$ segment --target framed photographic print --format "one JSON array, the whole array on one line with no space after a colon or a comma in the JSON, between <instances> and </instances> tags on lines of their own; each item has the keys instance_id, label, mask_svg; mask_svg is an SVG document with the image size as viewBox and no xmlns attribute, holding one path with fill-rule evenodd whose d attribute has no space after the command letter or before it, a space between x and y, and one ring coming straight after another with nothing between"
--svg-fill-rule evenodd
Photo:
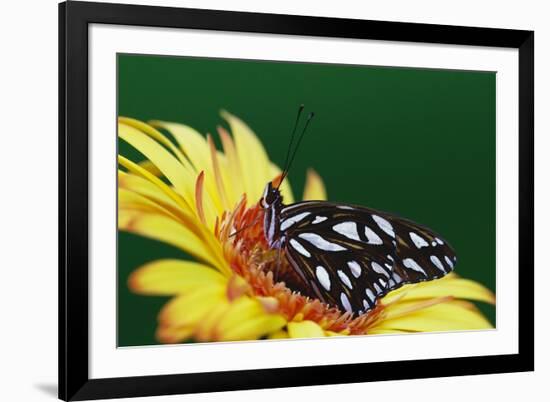
<instances>
[{"instance_id":1,"label":"framed photographic print","mask_svg":"<svg viewBox=\"0 0 550 402\"><path fill-rule=\"evenodd\" d=\"M60 55L60 208L59 397L65 400L77 400L491 373L533 370L533 49L534 33L527 31L81 2L71 1L59 5Z\"/></svg>"}]
</instances>

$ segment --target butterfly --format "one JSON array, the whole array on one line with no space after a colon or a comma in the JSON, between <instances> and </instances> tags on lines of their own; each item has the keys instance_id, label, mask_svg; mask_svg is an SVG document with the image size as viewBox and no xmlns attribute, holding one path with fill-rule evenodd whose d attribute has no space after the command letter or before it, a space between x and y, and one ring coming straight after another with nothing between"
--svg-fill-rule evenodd
<instances>
[{"instance_id":1,"label":"butterfly","mask_svg":"<svg viewBox=\"0 0 550 402\"><path fill-rule=\"evenodd\" d=\"M285 205L279 189L281 183L287 175L301 140L314 113L310 114L291 158L290 152L303 105L301 105L298 113L285 163L285 167L277 185L269 181L259 202L264 211L263 231L269 246L284 255L292 269L294 287L305 295L317 298L322 302L353 314L359 315L374 309L378 300L389 292L409 283L416 283L441 278L453 270L458 259L450 244L429 228L394 215L366 207L322 201L306 201Z\"/></svg>"}]
</instances>

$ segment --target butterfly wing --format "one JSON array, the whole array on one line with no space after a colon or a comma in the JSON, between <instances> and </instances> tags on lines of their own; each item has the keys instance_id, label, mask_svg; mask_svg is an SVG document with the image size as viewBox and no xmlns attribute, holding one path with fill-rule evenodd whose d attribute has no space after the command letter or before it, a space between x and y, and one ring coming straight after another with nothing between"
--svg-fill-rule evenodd
<instances>
[{"instance_id":1,"label":"butterfly wing","mask_svg":"<svg viewBox=\"0 0 550 402\"><path fill-rule=\"evenodd\" d=\"M451 271L456 261L455 255L449 245L430 229L412 222L386 213L363 207L336 204L319 201L307 201L283 207L279 220L285 254L292 267L306 285L313 295L322 301L350 312L361 313L371 310L379 298L407 283L414 283L439 278Z\"/></svg>"},{"instance_id":2,"label":"butterfly wing","mask_svg":"<svg viewBox=\"0 0 550 402\"><path fill-rule=\"evenodd\" d=\"M395 228L396 240L396 263L394 267L393 277L393 281L390 281L390 289L394 289L408 283L414 283L436 279L444 276L454 269L457 259L456 254L450 245L440 236L430 229L424 226L405 219L394 216L389 219Z\"/></svg>"}]
</instances>

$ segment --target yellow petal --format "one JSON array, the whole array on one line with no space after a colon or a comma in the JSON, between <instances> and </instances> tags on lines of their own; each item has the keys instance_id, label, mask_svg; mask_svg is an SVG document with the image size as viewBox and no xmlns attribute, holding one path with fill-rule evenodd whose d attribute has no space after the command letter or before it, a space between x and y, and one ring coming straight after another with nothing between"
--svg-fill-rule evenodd
<instances>
[{"instance_id":1,"label":"yellow petal","mask_svg":"<svg viewBox=\"0 0 550 402\"><path fill-rule=\"evenodd\" d=\"M434 298L448 296L452 296L456 298L466 299L480 301L492 304L495 304L495 295L489 290L482 285L474 281L468 279L464 279L457 276L451 276L427 282L409 285L405 285L401 288L395 291L390 293L382 299L383 303L388 304L399 298L404 301L409 300Z\"/></svg>"},{"instance_id":2,"label":"yellow petal","mask_svg":"<svg viewBox=\"0 0 550 402\"><path fill-rule=\"evenodd\" d=\"M280 329L286 324L286 320L282 316L267 313L261 302L254 298L243 296L234 301L229 308L225 311L218 324L213 330L215 338L219 340L236 340L255 339L276 331Z\"/></svg>"},{"instance_id":3,"label":"yellow petal","mask_svg":"<svg viewBox=\"0 0 550 402\"><path fill-rule=\"evenodd\" d=\"M174 153L180 162L186 169L188 171L190 167L189 161L185 157L180 151L167 137L150 125L141 121L132 118L124 117L119 117L118 122L136 129L142 132L167 148ZM151 172L157 176L163 175L161 171L157 169L155 165L150 161L143 164L144 169L148 167Z\"/></svg>"},{"instance_id":4,"label":"yellow petal","mask_svg":"<svg viewBox=\"0 0 550 402\"><path fill-rule=\"evenodd\" d=\"M321 178L316 171L312 169L308 169L307 174L305 187L304 189L303 200L326 200L327 198L326 190L323 182Z\"/></svg>"},{"instance_id":5,"label":"yellow petal","mask_svg":"<svg viewBox=\"0 0 550 402\"><path fill-rule=\"evenodd\" d=\"M204 242L194 233L182 224L171 218L154 213L150 213L129 209L119 209L118 222L119 230L123 230L140 235L172 245L214 266L224 272L229 270L211 251L207 249Z\"/></svg>"},{"instance_id":6,"label":"yellow petal","mask_svg":"<svg viewBox=\"0 0 550 402\"><path fill-rule=\"evenodd\" d=\"M166 209L161 205L141 195L123 188L118 188L118 207L121 209L130 209L139 210L150 213L156 213L163 216L170 217L175 220L178 219L170 210Z\"/></svg>"},{"instance_id":7,"label":"yellow petal","mask_svg":"<svg viewBox=\"0 0 550 402\"><path fill-rule=\"evenodd\" d=\"M206 190L211 198L215 208L220 215L223 211L221 201L216 188L214 172L210 156L210 150L205 137L191 127L182 124L155 120L149 122L151 125L165 129L172 134L179 146L193 165L196 174L204 170L205 174L205 184Z\"/></svg>"},{"instance_id":8,"label":"yellow petal","mask_svg":"<svg viewBox=\"0 0 550 402\"><path fill-rule=\"evenodd\" d=\"M260 198L267 182L271 179L270 174L270 162L266 152L262 144L250 128L240 119L225 111L221 111L221 115L230 125L234 140L238 157L243 175L242 177L249 205L256 203Z\"/></svg>"},{"instance_id":9,"label":"yellow petal","mask_svg":"<svg viewBox=\"0 0 550 402\"><path fill-rule=\"evenodd\" d=\"M187 293L194 290L199 287L215 284L223 286L227 279L217 271L210 267L199 263L189 261L165 259L167 260L158 260L143 266L134 271L130 276L128 282L130 289L137 293L149 295L170 295Z\"/></svg>"},{"instance_id":10,"label":"yellow petal","mask_svg":"<svg viewBox=\"0 0 550 402\"><path fill-rule=\"evenodd\" d=\"M177 343L185 340L191 337L193 330L193 326L182 327L162 326L158 326L156 333L156 337L160 343Z\"/></svg>"},{"instance_id":11,"label":"yellow petal","mask_svg":"<svg viewBox=\"0 0 550 402\"><path fill-rule=\"evenodd\" d=\"M149 211L161 212L165 215L170 216L179 221L200 237L205 232L208 234L199 223L195 215L188 212L156 186L156 185L145 179L136 175L119 171L119 193L118 206L122 209L139 209L139 203L148 206L154 205L155 208L148 208ZM122 192L125 195L121 196Z\"/></svg>"},{"instance_id":12,"label":"yellow petal","mask_svg":"<svg viewBox=\"0 0 550 402\"><path fill-rule=\"evenodd\" d=\"M226 188L229 201L231 206L235 205L241 198L245 191L242 179L242 173L234 142L228 132L222 127L218 126L217 128L222 144L226 158L226 168L222 172L224 178L224 182L228 184Z\"/></svg>"},{"instance_id":13,"label":"yellow petal","mask_svg":"<svg viewBox=\"0 0 550 402\"><path fill-rule=\"evenodd\" d=\"M479 312L471 306L465 307L464 303L455 303L451 301L438 304L416 311L412 313L399 316L393 319L383 319L373 327L378 330L385 329L420 332L488 329L493 328L490 322Z\"/></svg>"},{"instance_id":14,"label":"yellow petal","mask_svg":"<svg viewBox=\"0 0 550 402\"><path fill-rule=\"evenodd\" d=\"M214 306L204 318L196 324L195 328L194 337L199 342L213 341L218 339L218 336L216 334L216 328L218 324L222 318L226 313L231 306L231 304L225 299L219 302L216 306Z\"/></svg>"},{"instance_id":15,"label":"yellow petal","mask_svg":"<svg viewBox=\"0 0 550 402\"><path fill-rule=\"evenodd\" d=\"M160 179L149 172L138 164L118 154L118 163L132 173L148 181L156 186L158 190L159 190L171 199L184 211L196 215L192 205L187 202L182 196L177 193L169 186Z\"/></svg>"},{"instance_id":16,"label":"yellow petal","mask_svg":"<svg viewBox=\"0 0 550 402\"><path fill-rule=\"evenodd\" d=\"M396 330L392 329L374 328L368 330L368 335L373 335L392 334L397 334L410 333L410 331Z\"/></svg>"},{"instance_id":17,"label":"yellow petal","mask_svg":"<svg viewBox=\"0 0 550 402\"><path fill-rule=\"evenodd\" d=\"M268 339L285 339L289 338L288 332L283 329L278 331L273 332L268 335Z\"/></svg>"},{"instance_id":18,"label":"yellow petal","mask_svg":"<svg viewBox=\"0 0 550 402\"><path fill-rule=\"evenodd\" d=\"M346 336L349 334L345 333L341 333L327 330L326 332L325 330L325 335L329 337L338 336Z\"/></svg>"},{"instance_id":19,"label":"yellow petal","mask_svg":"<svg viewBox=\"0 0 550 402\"><path fill-rule=\"evenodd\" d=\"M435 305L447 302L451 302L453 298L449 296L447 297L443 297L427 299L423 299L410 301L399 301L387 306L384 310L384 319L388 320L408 315Z\"/></svg>"},{"instance_id":20,"label":"yellow petal","mask_svg":"<svg viewBox=\"0 0 550 402\"><path fill-rule=\"evenodd\" d=\"M167 195L153 183L137 175L124 172L120 170L118 172L118 187L127 189L143 196L171 210L179 209L179 205L174 200Z\"/></svg>"},{"instance_id":21,"label":"yellow petal","mask_svg":"<svg viewBox=\"0 0 550 402\"><path fill-rule=\"evenodd\" d=\"M201 171L197 178L195 186L195 201L196 205L197 213L203 225L209 228L213 233L217 215L214 207L212 199L204 192L204 187L205 173Z\"/></svg>"},{"instance_id":22,"label":"yellow petal","mask_svg":"<svg viewBox=\"0 0 550 402\"><path fill-rule=\"evenodd\" d=\"M145 160L139 163L139 165L144 169L148 171L152 174L157 177L161 177L162 176L162 172L150 161L149 160Z\"/></svg>"},{"instance_id":23,"label":"yellow petal","mask_svg":"<svg viewBox=\"0 0 550 402\"><path fill-rule=\"evenodd\" d=\"M220 341L253 340L277 331L281 329L287 323L283 316L271 314L269 315L265 314L242 322L240 325L231 328L231 329L221 333Z\"/></svg>"},{"instance_id":24,"label":"yellow petal","mask_svg":"<svg viewBox=\"0 0 550 402\"><path fill-rule=\"evenodd\" d=\"M151 126L165 129L174 137L180 148L188 159L190 160L196 173L205 170L209 170L211 166L210 164L209 151L205 138L198 132L192 128L183 124L154 120L148 122Z\"/></svg>"},{"instance_id":25,"label":"yellow petal","mask_svg":"<svg viewBox=\"0 0 550 402\"><path fill-rule=\"evenodd\" d=\"M226 190L226 184L221 169L221 164L223 159L216 149L214 142L211 136L207 135L207 140L210 150L211 161L213 168L213 173L215 177L216 186L219 194L223 209L228 211L232 206L229 202Z\"/></svg>"},{"instance_id":26,"label":"yellow petal","mask_svg":"<svg viewBox=\"0 0 550 402\"><path fill-rule=\"evenodd\" d=\"M194 202L194 179L195 175L187 170L171 153L154 140L141 131L135 128L119 122L118 131L119 137L131 145L153 163L172 184L176 190L186 201L191 206Z\"/></svg>"},{"instance_id":27,"label":"yellow petal","mask_svg":"<svg viewBox=\"0 0 550 402\"><path fill-rule=\"evenodd\" d=\"M222 317L215 330L221 337L223 333L228 332L242 324L245 321L253 319L266 314L260 302L253 298L246 296L241 296L241 297L232 302L230 307L223 317Z\"/></svg>"},{"instance_id":28,"label":"yellow petal","mask_svg":"<svg viewBox=\"0 0 550 402\"><path fill-rule=\"evenodd\" d=\"M325 337L325 333L321 327L316 323L312 321L306 320L307 321L295 322L289 322L287 325L289 336L291 338L314 338Z\"/></svg>"},{"instance_id":29,"label":"yellow petal","mask_svg":"<svg viewBox=\"0 0 550 402\"><path fill-rule=\"evenodd\" d=\"M193 291L174 298L164 306L159 315L159 321L161 325L168 326L193 326L205 318L214 307L225 300L224 286L213 283L209 285L197 288Z\"/></svg>"}]
</instances>

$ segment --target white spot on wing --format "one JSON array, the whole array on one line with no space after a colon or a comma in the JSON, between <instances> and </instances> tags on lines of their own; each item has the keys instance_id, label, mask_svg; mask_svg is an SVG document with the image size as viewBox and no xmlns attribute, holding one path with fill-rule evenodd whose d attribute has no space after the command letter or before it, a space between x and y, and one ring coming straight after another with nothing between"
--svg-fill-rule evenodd
<instances>
[{"instance_id":1,"label":"white spot on wing","mask_svg":"<svg viewBox=\"0 0 550 402\"><path fill-rule=\"evenodd\" d=\"M344 251L347 249L337 244L329 242L319 235L314 233L303 233L297 236L309 242L313 245L319 249L326 251Z\"/></svg>"},{"instance_id":2,"label":"white spot on wing","mask_svg":"<svg viewBox=\"0 0 550 402\"><path fill-rule=\"evenodd\" d=\"M366 236L368 240L368 244L379 245L383 244L383 242L381 238L371 229L367 226L365 226L365 236Z\"/></svg>"},{"instance_id":3,"label":"white spot on wing","mask_svg":"<svg viewBox=\"0 0 550 402\"><path fill-rule=\"evenodd\" d=\"M372 262L371 265L372 269L377 273L383 275L388 278L390 277L390 274L379 264L375 262Z\"/></svg>"},{"instance_id":4,"label":"white spot on wing","mask_svg":"<svg viewBox=\"0 0 550 402\"><path fill-rule=\"evenodd\" d=\"M434 255L432 255L431 254L430 259L435 266L439 269L444 272L446 272L444 267L442 263L438 257Z\"/></svg>"},{"instance_id":5,"label":"white spot on wing","mask_svg":"<svg viewBox=\"0 0 550 402\"><path fill-rule=\"evenodd\" d=\"M440 239L436 237L435 236L435 240L438 244L443 245L444 245L444 242Z\"/></svg>"},{"instance_id":6,"label":"white spot on wing","mask_svg":"<svg viewBox=\"0 0 550 402\"><path fill-rule=\"evenodd\" d=\"M413 232L410 232L409 235L416 247L420 249L420 248L429 246L425 239Z\"/></svg>"},{"instance_id":7,"label":"white spot on wing","mask_svg":"<svg viewBox=\"0 0 550 402\"><path fill-rule=\"evenodd\" d=\"M359 235L357 231L357 224L354 222L347 221L349 222L343 222L333 226L333 230L338 233L350 239L360 241Z\"/></svg>"},{"instance_id":8,"label":"white spot on wing","mask_svg":"<svg viewBox=\"0 0 550 402\"><path fill-rule=\"evenodd\" d=\"M454 265L453 263L448 256L445 256L445 260L451 269L452 267L453 269Z\"/></svg>"},{"instance_id":9,"label":"white spot on wing","mask_svg":"<svg viewBox=\"0 0 550 402\"><path fill-rule=\"evenodd\" d=\"M379 282L382 287L382 288L386 288L386 286L387 282L382 279L379 279Z\"/></svg>"},{"instance_id":10,"label":"white spot on wing","mask_svg":"<svg viewBox=\"0 0 550 402\"><path fill-rule=\"evenodd\" d=\"M280 230L283 231L287 230L290 227L296 223L302 220L307 216L310 215L310 212L305 212L298 214L299 215L292 216L283 221L280 226Z\"/></svg>"},{"instance_id":11,"label":"white spot on wing","mask_svg":"<svg viewBox=\"0 0 550 402\"><path fill-rule=\"evenodd\" d=\"M372 217L379 227L390 236L395 238L395 234L392 225L385 219L377 215L372 214Z\"/></svg>"},{"instance_id":12,"label":"white spot on wing","mask_svg":"<svg viewBox=\"0 0 550 402\"><path fill-rule=\"evenodd\" d=\"M290 239L290 245L297 251L301 254L309 258L311 255L299 242L294 239Z\"/></svg>"},{"instance_id":13,"label":"white spot on wing","mask_svg":"<svg viewBox=\"0 0 550 402\"><path fill-rule=\"evenodd\" d=\"M312 223L313 224L317 224L322 222L328 219L327 217L321 216L316 216Z\"/></svg>"},{"instance_id":14,"label":"white spot on wing","mask_svg":"<svg viewBox=\"0 0 550 402\"><path fill-rule=\"evenodd\" d=\"M411 258L407 258L403 260L403 264L405 267L421 273L425 276L427 276L426 272Z\"/></svg>"},{"instance_id":15,"label":"white spot on wing","mask_svg":"<svg viewBox=\"0 0 550 402\"><path fill-rule=\"evenodd\" d=\"M341 281L350 289L354 288L353 287L351 282L349 278L343 271L339 270L338 269L337 273Z\"/></svg>"},{"instance_id":16,"label":"white spot on wing","mask_svg":"<svg viewBox=\"0 0 550 402\"><path fill-rule=\"evenodd\" d=\"M359 277L361 274L361 268L360 264L355 261L349 261L348 263L347 261L348 268L349 267L352 274L355 278L359 278Z\"/></svg>"},{"instance_id":17,"label":"white spot on wing","mask_svg":"<svg viewBox=\"0 0 550 402\"><path fill-rule=\"evenodd\" d=\"M368 302L366 301L368 300L363 299L363 305L365 309L365 311L369 311L370 310L370 306Z\"/></svg>"},{"instance_id":18,"label":"white spot on wing","mask_svg":"<svg viewBox=\"0 0 550 402\"><path fill-rule=\"evenodd\" d=\"M319 282L327 291L330 291L331 283L329 275L325 268L322 266L317 266L316 269L316 275Z\"/></svg>"},{"instance_id":19,"label":"white spot on wing","mask_svg":"<svg viewBox=\"0 0 550 402\"><path fill-rule=\"evenodd\" d=\"M432 248L433 247L437 246L437 242L436 241L432 241L431 246L432 244Z\"/></svg>"},{"instance_id":20,"label":"white spot on wing","mask_svg":"<svg viewBox=\"0 0 550 402\"><path fill-rule=\"evenodd\" d=\"M338 206L336 207L343 210L352 210L355 208L348 206L342 205L340 205Z\"/></svg>"},{"instance_id":21,"label":"white spot on wing","mask_svg":"<svg viewBox=\"0 0 550 402\"><path fill-rule=\"evenodd\" d=\"M374 283L373 286L375 289L377 293L377 294L381 294L382 293L382 289L379 287L377 283Z\"/></svg>"},{"instance_id":22,"label":"white spot on wing","mask_svg":"<svg viewBox=\"0 0 550 402\"><path fill-rule=\"evenodd\" d=\"M372 291L370 290L372 289L367 288L366 290L366 294L369 299L370 299L371 303L374 303L376 299L376 297Z\"/></svg>"},{"instance_id":23,"label":"white spot on wing","mask_svg":"<svg viewBox=\"0 0 550 402\"><path fill-rule=\"evenodd\" d=\"M340 298L342 305L347 312L352 312L352 308L348 298L345 293L341 293L340 296Z\"/></svg>"}]
</instances>

